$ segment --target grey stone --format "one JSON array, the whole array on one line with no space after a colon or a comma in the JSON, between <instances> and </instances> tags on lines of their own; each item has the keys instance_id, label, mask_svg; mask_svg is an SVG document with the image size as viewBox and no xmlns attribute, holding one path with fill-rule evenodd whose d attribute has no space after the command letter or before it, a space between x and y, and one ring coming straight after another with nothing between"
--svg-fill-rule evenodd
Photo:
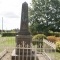
<instances>
[{"instance_id":1,"label":"grey stone","mask_svg":"<svg viewBox=\"0 0 60 60\"><path fill-rule=\"evenodd\" d=\"M18 35L16 36L16 49L12 52L12 60L14 60L16 56L16 60L18 60L20 54L20 60L21 60L23 55L22 54L24 53L24 60L26 60L26 56L27 56L27 49L24 49L24 52L23 52L23 49L20 49L22 47L18 48L18 46L23 44L23 40L25 42L24 47L25 45L28 45L29 47L30 48L31 46L30 46L31 40L32 40L32 36L30 34L29 30L28 30L28 4L25 2L22 4L22 13L21 13L21 28L20 28L20 31L18 32ZM31 56L31 54L32 54L32 60L34 60L33 54L31 53L32 51L31 49L28 49L28 55ZM27 58L30 60L30 57ZM26 47L26 48L28 48ZM21 51L19 52L19 51Z\"/></svg>"},{"instance_id":2,"label":"grey stone","mask_svg":"<svg viewBox=\"0 0 60 60\"><path fill-rule=\"evenodd\" d=\"M22 35L30 35L30 32L28 30L28 5L25 1L22 5L22 9L21 18L21 25L20 32L17 34Z\"/></svg>"}]
</instances>

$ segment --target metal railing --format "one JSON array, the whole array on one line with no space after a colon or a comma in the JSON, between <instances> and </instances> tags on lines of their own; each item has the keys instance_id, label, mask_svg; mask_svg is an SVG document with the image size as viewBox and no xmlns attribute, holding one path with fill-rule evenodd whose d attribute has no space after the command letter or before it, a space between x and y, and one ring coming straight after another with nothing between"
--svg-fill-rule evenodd
<instances>
[{"instance_id":1,"label":"metal railing","mask_svg":"<svg viewBox=\"0 0 60 60\"><path fill-rule=\"evenodd\" d=\"M21 56L20 58L21 55L20 54L21 50L20 52L21 48L23 50L22 55L22 60L24 60L24 56L25 58L24 53L26 49L27 56L26 54L26 60L28 60L28 59L29 55L30 57L29 59L32 60L32 56L34 59L34 60L38 60L36 59L43 60L44 59L55 60L55 55L54 55L56 51L55 49L55 45L53 43L46 41L48 40L43 39L43 46L42 48L40 43L39 45L40 45L38 48L38 44L34 45L31 43L29 48L29 45L24 46L26 45L24 44L25 42L23 40L22 45L18 45L20 46L16 47L15 37L2 37L0 40L0 56L1 60L5 60L5 57L1 58L2 56L2 52L4 57L5 54L6 56L6 52L8 56L9 54L9 59L7 55L8 60L11 60L12 54L12 52L15 48L15 50L18 49L19 49L19 53L18 57L19 55L18 60L20 60ZM28 50L30 49L31 50L30 53L30 55L28 54L29 52ZM17 60L16 57L15 55L15 60Z\"/></svg>"},{"instance_id":2,"label":"metal railing","mask_svg":"<svg viewBox=\"0 0 60 60\"><path fill-rule=\"evenodd\" d=\"M56 52L56 45L53 43L45 39L43 39L43 49L44 53L49 59L50 60L56 60L55 54Z\"/></svg>"}]
</instances>

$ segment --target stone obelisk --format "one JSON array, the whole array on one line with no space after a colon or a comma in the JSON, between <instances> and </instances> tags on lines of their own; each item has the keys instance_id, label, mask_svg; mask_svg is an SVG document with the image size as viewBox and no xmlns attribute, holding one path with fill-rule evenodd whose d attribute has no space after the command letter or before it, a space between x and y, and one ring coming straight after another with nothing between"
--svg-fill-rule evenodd
<instances>
[{"instance_id":1,"label":"stone obelisk","mask_svg":"<svg viewBox=\"0 0 60 60\"><path fill-rule=\"evenodd\" d=\"M21 26L20 30L19 35L30 35L29 31L28 30L28 5L25 1L22 5L22 9L21 18Z\"/></svg>"},{"instance_id":2,"label":"stone obelisk","mask_svg":"<svg viewBox=\"0 0 60 60\"><path fill-rule=\"evenodd\" d=\"M28 48L32 47L30 45L32 38L29 31L28 30L28 5L25 1L22 5L21 20L21 26L20 24L21 28L20 26L20 31L19 31L17 36L16 37L16 47L20 47L19 46L20 44L22 46L22 45L24 41L24 46L28 45L30 47ZM20 60L22 59L23 51L23 49L16 48L12 53L12 60L14 60L16 56L16 59L18 60L19 54L20 56ZM24 60L26 60L27 49L25 49L24 52ZM28 53L30 56L31 51L31 50L32 49L28 49ZM19 48L23 48L21 47ZM19 52L19 50L20 50L20 51Z\"/></svg>"},{"instance_id":3,"label":"stone obelisk","mask_svg":"<svg viewBox=\"0 0 60 60\"><path fill-rule=\"evenodd\" d=\"M16 46L20 45L18 44L22 45L23 44L23 40L25 45L29 45L29 47L32 39L31 38L30 32L28 30L28 5L25 1L22 5L22 9L21 18L21 25L20 30L17 36L16 37L16 44L17 42ZM20 49L16 49L16 54L19 54L19 50ZM20 53L22 54L22 50L20 50L21 52Z\"/></svg>"}]
</instances>

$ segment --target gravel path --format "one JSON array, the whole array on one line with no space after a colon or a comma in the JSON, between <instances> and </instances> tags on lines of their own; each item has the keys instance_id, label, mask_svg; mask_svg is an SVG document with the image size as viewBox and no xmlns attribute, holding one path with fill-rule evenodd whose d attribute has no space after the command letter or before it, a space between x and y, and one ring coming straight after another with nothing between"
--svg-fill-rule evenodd
<instances>
[{"instance_id":1,"label":"gravel path","mask_svg":"<svg viewBox=\"0 0 60 60\"><path fill-rule=\"evenodd\" d=\"M11 53L7 53L1 60L11 60ZM45 57L41 54L37 54L39 60L46 60L46 58L43 58Z\"/></svg>"},{"instance_id":2,"label":"gravel path","mask_svg":"<svg viewBox=\"0 0 60 60\"><path fill-rule=\"evenodd\" d=\"M41 54L37 54L39 60L48 60Z\"/></svg>"},{"instance_id":3,"label":"gravel path","mask_svg":"<svg viewBox=\"0 0 60 60\"><path fill-rule=\"evenodd\" d=\"M11 53L7 53L1 60L11 60Z\"/></svg>"}]
</instances>

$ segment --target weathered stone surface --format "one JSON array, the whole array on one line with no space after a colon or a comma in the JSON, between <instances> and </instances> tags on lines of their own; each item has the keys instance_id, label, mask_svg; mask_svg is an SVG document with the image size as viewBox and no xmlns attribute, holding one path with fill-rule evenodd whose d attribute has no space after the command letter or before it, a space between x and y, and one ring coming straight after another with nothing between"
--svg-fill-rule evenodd
<instances>
[{"instance_id":1,"label":"weathered stone surface","mask_svg":"<svg viewBox=\"0 0 60 60\"><path fill-rule=\"evenodd\" d=\"M23 48L23 40L24 42L24 48L25 46L29 45L30 48L30 44L32 39L30 38L32 38L31 35L17 35L16 38L16 43L17 41L16 46L17 48L19 45L20 44ZM18 56L19 52L19 48L16 49L16 53ZM20 49L20 54L23 54L23 49ZM24 52L25 55L27 53L27 49L25 49ZM30 50L29 48L28 53L30 53L31 49ZM26 47L26 48L27 48L28 47Z\"/></svg>"},{"instance_id":2,"label":"weathered stone surface","mask_svg":"<svg viewBox=\"0 0 60 60\"><path fill-rule=\"evenodd\" d=\"M32 38L31 40L32 36L30 35L17 35L16 38L16 42L18 46L19 44L22 45L24 40L25 44L26 46L27 44L30 45Z\"/></svg>"},{"instance_id":3,"label":"weathered stone surface","mask_svg":"<svg viewBox=\"0 0 60 60\"><path fill-rule=\"evenodd\" d=\"M25 55L24 56L22 55L17 55L15 52L15 50L13 50L12 57L11 59L14 60L34 60L34 55L32 54L33 55L30 54L29 56Z\"/></svg>"},{"instance_id":4,"label":"weathered stone surface","mask_svg":"<svg viewBox=\"0 0 60 60\"><path fill-rule=\"evenodd\" d=\"M28 30L28 5L25 1L22 5L22 9L21 18L21 23L20 32L17 34L22 35L29 35L30 33Z\"/></svg>"},{"instance_id":5,"label":"weathered stone surface","mask_svg":"<svg viewBox=\"0 0 60 60\"><path fill-rule=\"evenodd\" d=\"M28 45L29 47L28 48L32 47L30 45L32 39L32 35L31 37L29 30L28 32L28 5L25 1L22 5L22 9L21 18L21 26L20 31L19 31L17 36L16 37L16 45L17 49L16 47L15 51L13 51L12 55L13 53L12 58L12 60L14 60L16 56L16 60L18 60L19 56L20 54L20 59L19 60L23 59L23 60L27 60L26 59L26 56L29 55L29 57L27 57L28 60L30 60L30 58L31 54L34 55L31 53L33 51L31 49L20 49L24 47L23 46ZM19 45L23 45L21 46L23 47L19 47ZM32 56L32 60L33 59L35 58ZM24 54L24 59L21 57L23 57ZM25 47L26 48L27 48L27 46ZM24 41L24 45L23 44ZM27 53L28 50L28 54Z\"/></svg>"},{"instance_id":6,"label":"weathered stone surface","mask_svg":"<svg viewBox=\"0 0 60 60\"><path fill-rule=\"evenodd\" d=\"M21 18L21 27L19 32L17 36L16 37L16 48L19 44L22 45L23 44L23 40L26 46L28 43L29 47L32 39L30 38L32 38L29 31L28 30L28 5L25 1L22 5L22 9ZM19 49L16 49L16 53L18 54L19 53ZM22 54L22 49L21 52ZM30 51L29 50L29 52L30 52Z\"/></svg>"}]
</instances>

